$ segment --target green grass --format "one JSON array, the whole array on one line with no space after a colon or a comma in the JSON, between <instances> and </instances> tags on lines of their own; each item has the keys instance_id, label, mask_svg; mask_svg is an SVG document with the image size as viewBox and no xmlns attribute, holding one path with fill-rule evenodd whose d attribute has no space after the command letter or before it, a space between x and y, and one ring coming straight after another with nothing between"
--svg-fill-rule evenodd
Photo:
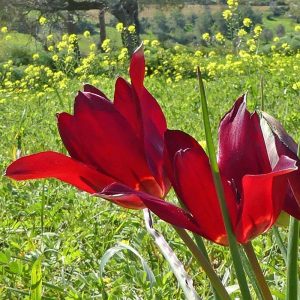
<instances>
[{"instance_id":1,"label":"green grass","mask_svg":"<svg viewBox=\"0 0 300 300\"><path fill-rule=\"evenodd\" d=\"M76 191L76 189L54 180L34 181L17 183L4 177L0 184L0 235L1 239L0 256L0 299L26 299L30 292L33 263L41 256L42 266L43 299L133 299L137 297L144 299L182 299L183 295L163 258L144 228L141 212L125 210L98 198ZM60 92L63 102L60 101L55 93L50 93L39 99L34 92L16 95L4 93L0 95L1 103L0 127L2 132L0 162L2 173L13 159L19 142L22 155L50 149L65 153L56 126L55 112L71 111L74 95L81 85L76 81L72 81L66 90ZM184 80L167 86L164 78L146 78L146 85L160 103L168 120L169 127L182 129L196 137L199 141L204 140L203 124L199 112L199 102L195 79ZM215 139L220 118L231 106L236 98L243 92L248 91L249 106L253 108L259 100L259 73L245 76L218 78L207 83L207 91L210 113ZM297 95L289 89L285 90L289 77L265 77L265 105L267 111L279 117L285 124L292 135L299 138L299 102L295 100ZM282 288L285 284L285 265L271 234L254 240L254 246L271 287L275 292L278 299L282 299ZM171 228L161 221L157 221L156 226L165 235L193 278L197 290L204 299L211 299L210 289L206 278L182 243ZM151 288L139 260L128 252L124 252L114 257L105 267L104 278L100 277L99 265L102 255L111 247L124 239L141 254L148 263L156 278L156 284ZM228 249L207 243L211 260L221 278L228 275L227 286L236 285ZM109 96L113 95L114 79L107 78L102 80L102 88Z\"/></svg>"},{"instance_id":2,"label":"green grass","mask_svg":"<svg viewBox=\"0 0 300 300\"><path fill-rule=\"evenodd\" d=\"M296 24L295 20L292 19L287 17L282 16L278 17L272 17L272 21L267 18L268 13L264 13L263 16L263 21L264 27L269 29L273 30L274 33L276 33L276 30L279 25L283 25L285 28L286 33L294 32L294 28Z\"/></svg>"}]
</instances>

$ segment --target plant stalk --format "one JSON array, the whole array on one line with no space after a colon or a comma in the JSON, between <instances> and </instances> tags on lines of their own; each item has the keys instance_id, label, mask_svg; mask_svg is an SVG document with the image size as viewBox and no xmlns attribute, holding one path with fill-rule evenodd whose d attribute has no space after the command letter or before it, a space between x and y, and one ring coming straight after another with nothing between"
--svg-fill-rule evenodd
<instances>
[{"instance_id":1,"label":"plant stalk","mask_svg":"<svg viewBox=\"0 0 300 300\"><path fill-rule=\"evenodd\" d=\"M247 242L249 243L243 245L243 247L245 251L249 261L251 265L257 280L257 282L260 288L264 300L271 300L273 299L269 288L262 271L256 256L252 245L251 242Z\"/></svg>"},{"instance_id":2,"label":"plant stalk","mask_svg":"<svg viewBox=\"0 0 300 300\"><path fill-rule=\"evenodd\" d=\"M202 110L205 131L207 146L212 173L219 202L226 231L233 262L234 267L236 271L238 281L243 299L246 300L251 300L251 297L242 263L237 244L236 239L233 233L230 219L227 207L219 170L216 158L215 149L212 137L208 111L207 103L203 81L200 69L198 66L197 71L200 94Z\"/></svg>"},{"instance_id":3,"label":"plant stalk","mask_svg":"<svg viewBox=\"0 0 300 300\"><path fill-rule=\"evenodd\" d=\"M153 223L150 211L147 209L143 209L144 219L147 231L152 237L156 245L160 250L164 257L168 263L179 284L182 289L186 299L197 300L201 300L200 296L197 293L194 287L193 282L190 276L186 272L183 265L169 245L162 234L157 231L153 226Z\"/></svg>"},{"instance_id":4,"label":"plant stalk","mask_svg":"<svg viewBox=\"0 0 300 300\"><path fill-rule=\"evenodd\" d=\"M287 285L286 300L293 299L299 299L298 290L298 284L299 286L298 277L298 262L297 264L298 256L299 233L299 221L292 217L290 217L289 234L288 239L287 262Z\"/></svg>"},{"instance_id":5,"label":"plant stalk","mask_svg":"<svg viewBox=\"0 0 300 300\"><path fill-rule=\"evenodd\" d=\"M173 226L176 231L180 237L184 242L190 250L197 261L203 269L210 280L212 285L217 293L221 299L228 300L230 300L230 296L221 282L221 281L213 269L210 263L205 256L198 248L197 246L192 239L187 233L184 229L174 226Z\"/></svg>"}]
</instances>

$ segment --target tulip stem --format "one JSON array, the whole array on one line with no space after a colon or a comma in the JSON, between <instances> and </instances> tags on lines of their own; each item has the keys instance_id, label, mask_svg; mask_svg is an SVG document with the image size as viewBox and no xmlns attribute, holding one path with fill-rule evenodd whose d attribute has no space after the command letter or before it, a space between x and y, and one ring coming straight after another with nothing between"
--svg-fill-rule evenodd
<instances>
[{"instance_id":1,"label":"tulip stem","mask_svg":"<svg viewBox=\"0 0 300 300\"><path fill-rule=\"evenodd\" d=\"M209 258L207 250L203 241L202 237L195 233L193 233L194 238L197 246L199 250L199 252L200 250L209 262ZM212 285L212 290L214 295L214 299L217 300L221 299L218 296L218 295Z\"/></svg>"},{"instance_id":2,"label":"tulip stem","mask_svg":"<svg viewBox=\"0 0 300 300\"><path fill-rule=\"evenodd\" d=\"M201 299L197 293L193 285L193 282L190 276L186 272L183 265L165 239L163 235L156 230L153 226L153 223L150 211L147 209L143 209L144 219L147 231L152 237L156 245L160 250L164 257L168 263L179 284L182 289L186 299L197 300Z\"/></svg>"},{"instance_id":3,"label":"tulip stem","mask_svg":"<svg viewBox=\"0 0 300 300\"><path fill-rule=\"evenodd\" d=\"M173 226L177 233L184 242L186 245L190 250L197 261L203 269L210 280L212 285L217 293L221 299L228 300L230 300L230 296L221 282L221 281L213 269L210 263L203 253L199 250L197 246L192 239L187 233L184 229L174 226Z\"/></svg>"},{"instance_id":4,"label":"tulip stem","mask_svg":"<svg viewBox=\"0 0 300 300\"><path fill-rule=\"evenodd\" d=\"M260 90L261 94L260 92L261 100L261 111L264 111L264 80L263 76L261 76L260 83Z\"/></svg>"},{"instance_id":5,"label":"tulip stem","mask_svg":"<svg viewBox=\"0 0 300 300\"><path fill-rule=\"evenodd\" d=\"M218 165L217 163L214 144L213 142L210 123L207 103L203 81L200 69L201 68L197 67L197 73L200 93L202 112L206 139L211 169L218 198L226 231L233 262L234 267L236 271L238 281L243 299L246 300L251 300L251 297L240 255L237 242L233 232L231 223L227 207Z\"/></svg>"},{"instance_id":6,"label":"tulip stem","mask_svg":"<svg viewBox=\"0 0 300 300\"><path fill-rule=\"evenodd\" d=\"M299 299L298 290L298 266L297 261L299 237L299 221L292 217L290 217L289 234L288 239L287 262L287 285L286 300L293 299Z\"/></svg>"},{"instance_id":7,"label":"tulip stem","mask_svg":"<svg viewBox=\"0 0 300 300\"><path fill-rule=\"evenodd\" d=\"M252 245L251 242L247 242L249 243L243 245L243 247L245 251L249 261L251 265L257 280L257 282L260 288L264 300L271 300L273 299L269 288L264 276L261 268L258 261Z\"/></svg>"}]
</instances>

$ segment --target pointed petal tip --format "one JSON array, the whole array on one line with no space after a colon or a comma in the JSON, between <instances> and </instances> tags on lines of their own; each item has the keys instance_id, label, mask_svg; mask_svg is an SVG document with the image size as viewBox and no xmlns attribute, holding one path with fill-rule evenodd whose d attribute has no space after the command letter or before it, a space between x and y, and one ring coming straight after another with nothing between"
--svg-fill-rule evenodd
<instances>
[{"instance_id":1,"label":"pointed petal tip","mask_svg":"<svg viewBox=\"0 0 300 300\"><path fill-rule=\"evenodd\" d=\"M141 44L137 47L133 53L133 55L137 54L141 54L144 55L144 45L142 41Z\"/></svg>"},{"instance_id":2,"label":"pointed petal tip","mask_svg":"<svg viewBox=\"0 0 300 300\"><path fill-rule=\"evenodd\" d=\"M141 44L134 52L132 55L130 65L129 72L131 80L131 82L137 91L141 90L143 88L143 84L145 75L145 60L144 56L143 45Z\"/></svg>"}]
</instances>

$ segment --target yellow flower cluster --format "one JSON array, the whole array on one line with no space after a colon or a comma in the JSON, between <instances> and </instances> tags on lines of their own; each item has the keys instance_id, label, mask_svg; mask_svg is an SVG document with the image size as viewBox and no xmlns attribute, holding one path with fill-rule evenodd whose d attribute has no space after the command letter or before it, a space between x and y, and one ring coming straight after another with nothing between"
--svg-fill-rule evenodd
<instances>
[{"instance_id":1,"label":"yellow flower cluster","mask_svg":"<svg viewBox=\"0 0 300 300\"><path fill-rule=\"evenodd\" d=\"M250 27L252 23L251 19L246 17L246 18L243 19L243 25L246 27Z\"/></svg>"},{"instance_id":2,"label":"yellow flower cluster","mask_svg":"<svg viewBox=\"0 0 300 300\"><path fill-rule=\"evenodd\" d=\"M227 9L228 10L225 10L222 12L223 18L227 21L231 19L233 15L232 11Z\"/></svg>"},{"instance_id":3,"label":"yellow flower cluster","mask_svg":"<svg viewBox=\"0 0 300 300\"><path fill-rule=\"evenodd\" d=\"M42 15L39 19L39 24L43 26L44 25L47 23L47 19L43 16Z\"/></svg>"},{"instance_id":4,"label":"yellow flower cluster","mask_svg":"<svg viewBox=\"0 0 300 300\"><path fill-rule=\"evenodd\" d=\"M216 41L220 43L224 43L225 41L225 39L224 35L220 32L218 32L215 36Z\"/></svg>"},{"instance_id":5,"label":"yellow flower cluster","mask_svg":"<svg viewBox=\"0 0 300 300\"><path fill-rule=\"evenodd\" d=\"M203 34L202 35L202 39L207 42L210 41L210 34L209 33L205 33Z\"/></svg>"},{"instance_id":6,"label":"yellow flower cluster","mask_svg":"<svg viewBox=\"0 0 300 300\"><path fill-rule=\"evenodd\" d=\"M4 27L1 27L1 33L7 33L8 32L8 28L6 26L2 26Z\"/></svg>"},{"instance_id":7,"label":"yellow flower cluster","mask_svg":"<svg viewBox=\"0 0 300 300\"><path fill-rule=\"evenodd\" d=\"M105 52L109 52L111 50L110 45L111 40L109 39L105 39L102 43L101 48L102 46L102 48Z\"/></svg>"},{"instance_id":8,"label":"yellow flower cluster","mask_svg":"<svg viewBox=\"0 0 300 300\"><path fill-rule=\"evenodd\" d=\"M254 31L254 37L257 38L259 37L262 32L262 27L260 25L256 25L253 31Z\"/></svg>"}]
</instances>

